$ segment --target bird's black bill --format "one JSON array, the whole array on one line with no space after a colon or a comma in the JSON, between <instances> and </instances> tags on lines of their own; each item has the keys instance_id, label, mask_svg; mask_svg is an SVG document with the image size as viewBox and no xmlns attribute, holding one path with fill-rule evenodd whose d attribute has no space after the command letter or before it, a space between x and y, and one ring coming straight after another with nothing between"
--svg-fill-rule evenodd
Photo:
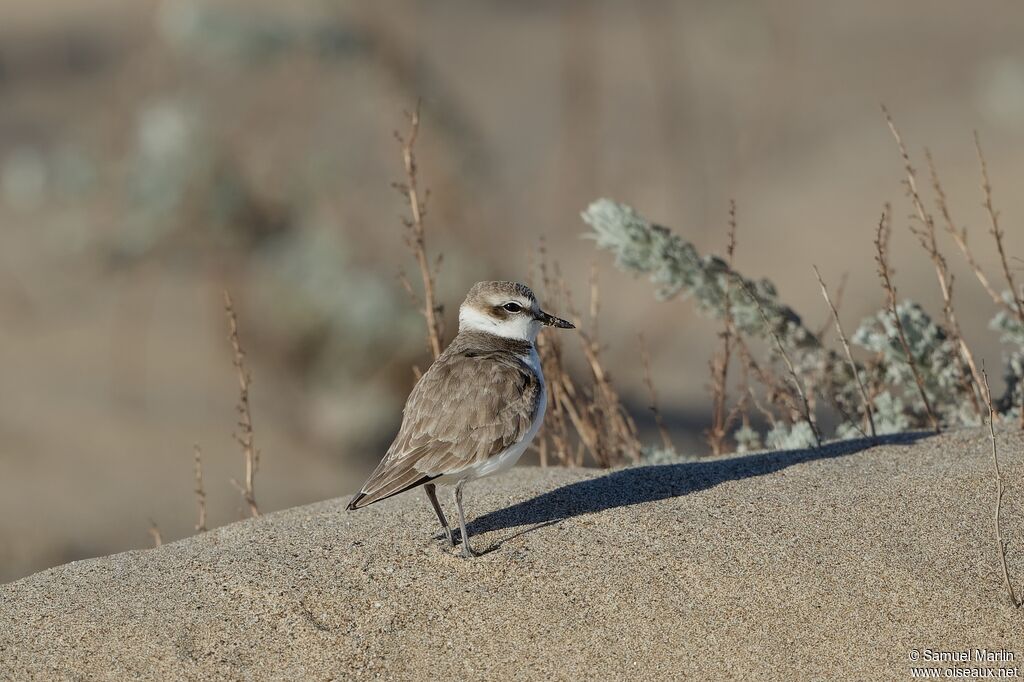
<instances>
[{"instance_id":1,"label":"bird's black bill","mask_svg":"<svg viewBox=\"0 0 1024 682\"><path fill-rule=\"evenodd\" d=\"M539 311L535 318L540 321L545 325L566 329L572 329L576 328L573 324L565 320L551 315L543 311Z\"/></svg>"}]
</instances>

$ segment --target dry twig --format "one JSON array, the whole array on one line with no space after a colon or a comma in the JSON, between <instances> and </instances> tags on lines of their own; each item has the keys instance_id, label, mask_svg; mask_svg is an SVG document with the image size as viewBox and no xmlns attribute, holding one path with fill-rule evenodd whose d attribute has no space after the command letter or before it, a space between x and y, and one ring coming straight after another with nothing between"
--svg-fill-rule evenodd
<instances>
[{"instance_id":1,"label":"dry twig","mask_svg":"<svg viewBox=\"0 0 1024 682\"><path fill-rule=\"evenodd\" d=\"M207 520L206 497L203 480L202 457L202 452L198 444L194 445L194 474L196 487L195 492L197 501L198 515L198 520L194 530L204 533L207 529Z\"/></svg>"},{"instance_id":2,"label":"dry twig","mask_svg":"<svg viewBox=\"0 0 1024 682\"><path fill-rule=\"evenodd\" d=\"M936 196L936 204L944 220L946 231L953 239L964 256L979 282L993 301L998 305L1006 304L994 289L973 254L968 244L967 228L957 228L950 212L944 189L940 180L930 151L926 149L925 152L930 173L932 186Z\"/></svg>"},{"instance_id":3,"label":"dry twig","mask_svg":"<svg viewBox=\"0 0 1024 682\"><path fill-rule=\"evenodd\" d=\"M837 312L842 309L842 305L846 288L848 281L848 272L844 272L841 277L834 300L834 306L830 304L830 307L834 307ZM828 332L834 325L829 323L833 320L830 312L815 333L820 343L824 344L824 340Z\"/></svg>"},{"instance_id":4,"label":"dry twig","mask_svg":"<svg viewBox=\"0 0 1024 682\"><path fill-rule=\"evenodd\" d=\"M549 391L549 406L542 432L537 440L541 466L548 466L548 435L553 447L554 455L563 466L575 464L570 447L569 423L565 405L569 398L566 387L572 387L572 381L565 367L562 356L562 336L557 334L543 334L538 337L536 345ZM543 289L546 297L557 296L557 291L548 268L545 240L541 239L537 254L537 264ZM544 301L545 305L555 307L558 301L549 298ZM533 273L532 258L531 260L531 276Z\"/></svg>"},{"instance_id":5,"label":"dry twig","mask_svg":"<svg viewBox=\"0 0 1024 682\"><path fill-rule=\"evenodd\" d=\"M821 442L820 433L812 415L809 401L792 362L781 341L774 329L760 301L750 289L741 277L737 276L736 280L741 286L746 294L755 304L759 312L765 327L775 342L777 349L784 361L790 374L790 377L800 399L802 415L810 427L815 438L816 443L820 448Z\"/></svg>"},{"instance_id":6,"label":"dry twig","mask_svg":"<svg viewBox=\"0 0 1024 682\"><path fill-rule=\"evenodd\" d=\"M897 330L899 340L914 378L929 419L935 431L941 433L941 427L928 399L922 378L918 370L897 310L896 290L892 282L888 262L887 241L889 217L889 208L887 205L881 216L874 241L876 249L876 262L878 266L878 273L884 289L887 295L887 306Z\"/></svg>"},{"instance_id":7,"label":"dry twig","mask_svg":"<svg viewBox=\"0 0 1024 682\"><path fill-rule=\"evenodd\" d=\"M721 351L715 353L710 363L711 375L712 409L712 424L705 432L706 439L714 455L721 455L725 449L725 439L737 415L737 411L727 411L728 397L728 373L732 352L735 333L732 310L731 287L727 278L724 289L724 305L723 328L719 335L722 344ZM728 239L726 251L729 270L733 271L733 263L736 244L736 232L737 226L735 201L730 201Z\"/></svg>"},{"instance_id":8,"label":"dry twig","mask_svg":"<svg viewBox=\"0 0 1024 682\"><path fill-rule=\"evenodd\" d=\"M567 466L583 465L585 453L589 453L596 465L607 468L627 461L639 461L642 453L634 421L627 412L600 358L601 345L596 334L600 294L595 268L591 270L590 285L589 325L585 324L573 305L571 295L556 263L551 273L546 262L546 252L542 241L539 268L546 296L557 294L558 308L567 310L567 318L574 320L584 356L591 370L593 384L587 389L578 386L567 371L562 358L562 347L557 335L543 335L538 338L538 349L550 394L549 399L550 413L545 431L552 439L556 456ZM578 436L579 447L571 452L569 424ZM544 463L548 460L546 446L538 445Z\"/></svg>"},{"instance_id":9,"label":"dry twig","mask_svg":"<svg viewBox=\"0 0 1024 682\"><path fill-rule=\"evenodd\" d=\"M640 461L641 451L634 422L625 409L600 358L600 344L596 337L586 332L582 321L576 312L566 291L566 301L570 313L575 319L584 356L591 370L594 383L592 400L588 406L590 414L587 426L580 418L579 425L583 427L581 438L585 432L589 434L592 446L591 451L600 466L609 467L619 464L623 457L636 462ZM591 285L591 312L596 311L595 302L598 295L597 279L592 274ZM591 327L596 329L592 320Z\"/></svg>"},{"instance_id":10,"label":"dry twig","mask_svg":"<svg viewBox=\"0 0 1024 682\"><path fill-rule=\"evenodd\" d=\"M964 340L955 312L952 300L953 294L953 277L949 270L948 265L938 246L934 219L927 211L918 190L916 173L905 145L889 113L882 107L889 128L897 144L904 166L905 178L904 183L916 213L916 219L921 223L919 227L910 226L911 231L918 239L922 247L928 254L933 262L943 299L943 312L947 330L960 356L961 362L956 363L962 391L968 395L976 415L980 418L982 413L981 406L976 394L976 387L981 385L973 354ZM964 368L965 363L970 374Z\"/></svg>"},{"instance_id":11,"label":"dry twig","mask_svg":"<svg viewBox=\"0 0 1024 682\"><path fill-rule=\"evenodd\" d=\"M989 233L994 237L1004 276L1008 286L1013 305L1009 306L1021 324L1024 325L1024 301L1012 275L1003 242L1003 232L999 223L999 215L993 205L991 184L989 178L986 159L983 153L979 134L975 130L974 139L982 176L982 187L985 198L984 205L989 216L991 228ZM1019 426L1024 431L1024 390L1022 393Z\"/></svg>"},{"instance_id":12,"label":"dry twig","mask_svg":"<svg viewBox=\"0 0 1024 682\"><path fill-rule=\"evenodd\" d=\"M864 405L865 413L872 438L877 437L872 405L852 354L847 337L842 329L838 312L829 295L825 284L818 268L812 265L817 278L824 298L831 312L834 324L843 346L849 366L855 377Z\"/></svg>"},{"instance_id":13,"label":"dry twig","mask_svg":"<svg viewBox=\"0 0 1024 682\"><path fill-rule=\"evenodd\" d=\"M155 522L151 518L148 532L152 539L154 549L160 547L163 543L161 531Z\"/></svg>"},{"instance_id":14,"label":"dry twig","mask_svg":"<svg viewBox=\"0 0 1024 682\"><path fill-rule=\"evenodd\" d=\"M1021 608L1024 604L1024 600L1018 598L1010 578L1006 557L1008 542L1003 539L1001 531L1001 510L1004 487L998 458L994 425L996 414L986 373L983 367L982 372L984 384L984 392L989 414L989 427L991 443L991 450L996 486L996 498L994 510L994 529L1003 582L1011 602L1015 608Z\"/></svg>"},{"instance_id":15,"label":"dry twig","mask_svg":"<svg viewBox=\"0 0 1024 682\"><path fill-rule=\"evenodd\" d=\"M742 336L737 335L737 349L743 362L742 369L744 393L740 401L740 412L744 426L751 427L748 408L748 401L763 416L770 427L774 428L776 421L775 415L772 411L761 404L749 380L751 372L755 377L766 389L768 398L771 404L777 404L778 397L783 392L778 387L778 381L769 371L760 367L752 355Z\"/></svg>"},{"instance_id":16,"label":"dry twig","mask_svg":"<svg viewBox=\"0 0 1024 682\"><path fill-rule=\"evenodd\" d=\"M407 115L409 122L409 132L404 136L396 130L394 135L401 148L405 173L405 182L392 184L408 201L411 218L402 218L407 231L405 241L415 256L420 273L423 287L422 301L416 293L404 273L399 274L402 284L416 303L420 305L426 321L428 344L434 360L441 354L443 346L443 308L435 299L435 281L443 259L439 255L432 268L427 255L425 237L424 218L426 214L426 201L429 197L429 192L425 192L421 198L417 180L418 169L415 154L415 145L419 131L420 117L420 104L418 100L415 110Z\"/></svg>"},{"instance_id":17,"label":"dry twig","mask_svg":"<svg viewBox=\"0 0 1024 682\"><path fill-rule=\"evenodd\" d=\"M240 484L232 478L231 484L238 489L248 507L252 518L260 515L254 492L254 478L259 462L259 453L254 444L254 437L249 398L251 378L244 365L245 354L240 343L237 320L232 299L225 289L224 294L225 309L229 327L229 338L233 351L233 363L237 371L239 386L239 402L236 408L239 415L238 425L241 430L232 434L242 449L245 460L245 473L244 484Z\"/></svg>"},{"instance_id":18,"label":"dry twig","mask_svg":"<svg viewBox=\"0 0 1024 682\"><path fill-rule=\"evenodd\" d=\"M653 414L663 446L666 450L675 451L675 448L673 444L658 405L658 397L652 377L650 363L650 359L644 335L641 332L638 336L644 380L646 386L648 391L650 402L649 408Z\"/></svg>"},{"instance_id":19,"label":"dry twig","mask_svg":"<svg viewBox=\"0 0 1024 682\"><path fill-rule=\"evenodd\" d=\"M974 139L982 177L982 189L985 197L984 206L990 220L990 233L993 237L1000 257L1000 262L1014 305L1013 312L1024 325L1024 302L1014 280L1008 261L1003 242L1004 233L999 223L999 213L995 210L992 197L992 190L987 167L987 163L981 146L979 134L975 132ZM1001 298L999 300L1006 304Z\"/></svg>"}]
</instances>

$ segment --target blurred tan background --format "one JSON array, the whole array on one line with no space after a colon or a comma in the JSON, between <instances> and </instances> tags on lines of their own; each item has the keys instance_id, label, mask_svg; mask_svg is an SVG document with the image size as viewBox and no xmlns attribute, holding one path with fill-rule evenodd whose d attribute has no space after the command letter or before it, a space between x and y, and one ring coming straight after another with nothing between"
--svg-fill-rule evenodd
<instances>
[{"instance_id":1,"label":"blurred tan background","mask_svg":"<svg viewBox=\"0 0 1024 682\"><path fill-rule=\"evenodd\" d=\"M598 263L603 292L602 332L608 369L643 428L651 427L637 354L637 331L649 339L661 401L678 446L704 453L700 432L708 422L707 367L718 330L680 301L657 304L650 286L618 272L581 237L580 210L600 195L624 201L695 242L701 252L724 250L728 199L739 203L738 269L776 282L785 301L817 325L826 315L810 265L819 265L833 287L849 275L842 315L849 330L881 303L872 260L872 230L885 200L896 204L894 252L899 290L939 313L933 271L908 232L899 159L878 108L886 102L920 164L923 145L933 148L958 222L971 228L980 261L992 267L971 132L982 134L1011 253L1024 255L1024 171L1024 10L1019 3L907 2L515 2L443 0L413 2L124 0L0 0L0 582L77 558L147 546L150 519L169 541L193 532L192 445L203 446L211 525L239 519L241 502L227 480L242 474L242 458L231 437L237 392L220 290L233 291L253 378L253 415L262 461L256 492L264 512L352 492L389 443L412 382L411 364L428 362L421 320L397 280L415 266L402 241L403 200L389 184L401 178L401 161L392 132L404 126L402 113L422 97L421 184L430 187L429 249L445 254L439 285L451 332L461 295L478 279L523 278L541 236L584 306L590 262ZM992 368L1000 365L999 341L986 327L993 308L947 240L966 337Z\"/></svg>"}]
</instances>

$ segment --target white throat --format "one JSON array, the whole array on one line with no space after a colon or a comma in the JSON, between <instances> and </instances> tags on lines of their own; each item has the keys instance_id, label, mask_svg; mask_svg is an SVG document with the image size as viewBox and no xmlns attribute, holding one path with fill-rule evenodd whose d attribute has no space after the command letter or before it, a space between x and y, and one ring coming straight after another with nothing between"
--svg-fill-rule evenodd
<instances>
[{"instance_id":1,"label":"white throat","mask_svg":"<svg viewBox=\"0 0 1024 682\"><path fill-rule=\"evenodd\" d=\"M496 319L481 312L472 307L463 305L460 309L459 318L459 331L478 331L492 334L506 338L514 339L534 343L541 326L540 322L522 315L518 315L506 320Z\"/></svg>"}]
</instances>

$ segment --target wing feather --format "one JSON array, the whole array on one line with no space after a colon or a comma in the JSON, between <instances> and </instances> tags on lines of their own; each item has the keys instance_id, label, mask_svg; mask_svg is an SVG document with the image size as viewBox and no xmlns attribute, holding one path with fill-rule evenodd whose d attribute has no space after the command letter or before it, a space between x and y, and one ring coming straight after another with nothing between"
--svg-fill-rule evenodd
<instances>
[{"instance_id":1,"label":"wing feather","mask_svg":"<svg viewBox=\"0 0 1024 682\"><path fill-rule=\"evenodd\" d=\"M419 380L406 403L400 430L382 461L349 505L350 509L359 508L429 481L442 475L458 471L496 455L523 438L531 426L539 402L540 382L535 373L515 355L507 352L462 352L442 355Z\"/></svg>"}]
</instances>

